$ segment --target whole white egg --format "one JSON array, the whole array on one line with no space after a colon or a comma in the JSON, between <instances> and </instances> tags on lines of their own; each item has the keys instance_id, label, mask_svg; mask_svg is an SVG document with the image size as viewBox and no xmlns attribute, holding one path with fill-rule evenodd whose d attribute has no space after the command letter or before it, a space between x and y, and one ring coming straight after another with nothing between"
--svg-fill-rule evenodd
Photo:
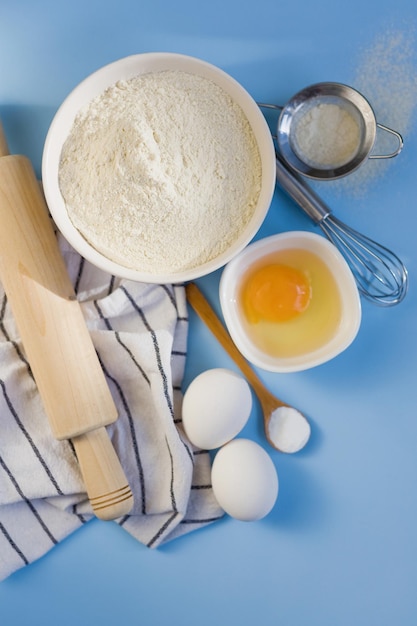
<instances>
[{"instance_id":1,"label":"whole white egg","mask_svg":"<svg viewBox=\"0 0 417 626\"><path fill-rule=\"evenodd\" d=\"M215 368L206 371L197 376L190 384L184 394L182 410L183 428L190 442L199 448L210 450L220 447L235 437L244 427L250 415L252 407L252 395L249 385L245 379L231 370L224 368Z\"/></svg>"},{"instance_id":2,"label":"whole white egg","mask_svg":"<svg viewBox=\"0 0 417 626\"><path fill-rule=\"evenodd\" d=\"M241 521L254 521L265 517L272 509L277 499L279 483L275 466L271 458L263 448L255 442L247 439L239 438L231 441L217 452L212 465L212 486L214 494L219 504L227 514Z\"/></svg>"}]
</instances>

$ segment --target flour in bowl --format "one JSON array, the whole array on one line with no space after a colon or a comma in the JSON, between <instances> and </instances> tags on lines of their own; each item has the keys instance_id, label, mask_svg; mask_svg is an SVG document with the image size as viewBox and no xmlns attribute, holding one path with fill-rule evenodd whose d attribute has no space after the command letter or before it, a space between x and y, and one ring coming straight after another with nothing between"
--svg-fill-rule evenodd
<instances>
[{"instance_id":1,"label":"flour in bowl","mask_svg":"<svg viewBox=\"0 0 417 626\"><path fill-rule=\"evenodd\" d=\"M59 174L59 184L71 221L90 244L108 258L124 266L153 274L175 272L193 268L218 256L236 240L250 220L256 207L261 187L261 160L255 137L244 112L223 89L208 79L182 71L169 70L140 75L132 79L120 81L103 92L78 114L62 150Z\"/></svg>"}]
</instances>

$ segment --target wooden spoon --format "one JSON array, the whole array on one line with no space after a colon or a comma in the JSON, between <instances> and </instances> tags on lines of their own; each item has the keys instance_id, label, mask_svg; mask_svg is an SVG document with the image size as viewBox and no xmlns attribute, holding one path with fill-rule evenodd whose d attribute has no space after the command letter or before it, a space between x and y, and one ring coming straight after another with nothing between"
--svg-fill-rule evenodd
<instances>
[{"instance_id":1,"label":"wooden spoon","mask_svg":"<svg viewBox=\"0 0 417 626\"><path fill-rule=\"evenodd\" d=\"M308 422L304 415L296 409L285 403L272 394L264 385L233 342L229 334L204 296L195 283L188 283L185 288L188 302L214 335L245 376L255 392L261 405L264 418L264 425L266 437L271 446L282 452L291 453L296 452L305 446L309 438L311 430Z\"/></svg>"}]
</instances>

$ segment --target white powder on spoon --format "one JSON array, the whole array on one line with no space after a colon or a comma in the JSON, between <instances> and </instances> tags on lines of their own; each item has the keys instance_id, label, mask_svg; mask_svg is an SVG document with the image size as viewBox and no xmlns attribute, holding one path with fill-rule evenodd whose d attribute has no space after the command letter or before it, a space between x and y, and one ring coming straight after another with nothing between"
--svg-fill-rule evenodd
<instances>
[{"instance_id":1,"label":"white powder on spoon","mask_svg":"<svg viewBox=\"0 0 417 626\"><path fill-rule=\"evenodd\" d=\"M154 274L179 271L197 266L218 256L238 237L252 216L259 196L261 184L261 161L255 137L248 121L242 110L224 90L208 79L181 71L165 71L146 74L119 82L94 99L77 117L62 151L59 176L59 184L71 220L84 237L105 256L125 266Z\"/></svg>"},{"instance_id":2,"label":"white powder on spoon","mask_svg":"<svg viewBox=\"0 0 417 626\"><path fill-rule=\"evenodd\" d=\"M296 409L292 407L282 406L273 411L267 426L267 437L274 447L283 452L290 453L294 453L302 449L308 442L311 432L311 428L309 423L305 417Z\"/></svg>"}]
</instances>

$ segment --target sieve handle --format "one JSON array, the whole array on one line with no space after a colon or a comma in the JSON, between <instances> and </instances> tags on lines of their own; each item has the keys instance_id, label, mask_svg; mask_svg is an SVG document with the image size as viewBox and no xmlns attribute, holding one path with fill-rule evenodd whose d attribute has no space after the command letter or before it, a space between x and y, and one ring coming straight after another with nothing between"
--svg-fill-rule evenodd
<instances>
[{"instance_id":1,"label":"sieve handle","mask_svg":"<svg viewBox=\"0 0 417 626\"><path fill-rule=\"evenodd\" d=\"M403 147L403 139L400 133L390 128L379 123L375 125L380 129L395 136L398 142L397 149L391 153L385 154L371 154L367 157L370 159L385 159L394 157L398 155L401 151Z\"/></svg>"},{"instance_id":2,"label":"sieve handle","mask_svg":"<svg viewBox=\"0 0 417 626\"><path fill-rule=\"evenodd\" d=\"M318 196L313 190L301 177L298 173L289 168L289 167L278 153L276 156L276 180L281 187L304 211L317 225L331 214L331 210L327 206Z\"/></svg>"}]
</instances>

